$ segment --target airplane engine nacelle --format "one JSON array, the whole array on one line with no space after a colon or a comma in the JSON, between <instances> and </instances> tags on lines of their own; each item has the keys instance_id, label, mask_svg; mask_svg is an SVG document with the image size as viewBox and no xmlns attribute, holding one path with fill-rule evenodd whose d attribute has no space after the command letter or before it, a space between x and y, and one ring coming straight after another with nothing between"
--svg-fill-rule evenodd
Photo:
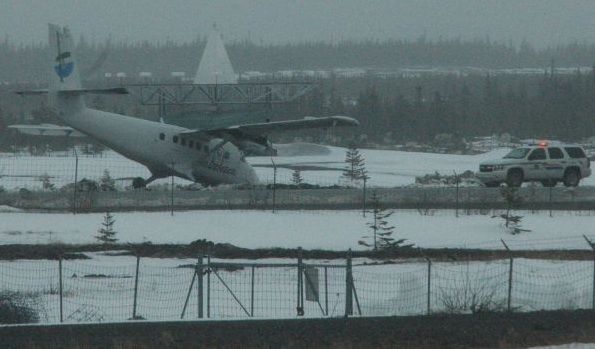
<instances>
[{"instance_id":1,"label":"airplane engine nacelle","mask_svg":"<svg viewBox=\"0 0 595 349\"><path fill-rule=\"evenodd\" d=\"M277 156L277 151L270 142L266 142L269 143L265 145L249 141L244 141L239 144L240 151L241 150L244 152L246 156Z\"/></svg>"}]
</instances>

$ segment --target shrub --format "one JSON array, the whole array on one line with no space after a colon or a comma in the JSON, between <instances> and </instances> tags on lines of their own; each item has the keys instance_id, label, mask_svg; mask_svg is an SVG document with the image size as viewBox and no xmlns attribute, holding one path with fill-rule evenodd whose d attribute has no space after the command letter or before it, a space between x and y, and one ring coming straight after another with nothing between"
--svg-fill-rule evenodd
<instances>
[{"instance_id":1,"label":"shrub","mask_svg":"<svg viewBox=\"0 0 595 349\"><path fill-rule=\"evenodd\" d=\"M40 303L38 297L30 293L22 293L10 291L0 291L0 323L6 324L34 323L39 322L40 317L39 316Z\"/></svg>"}]
</instances>

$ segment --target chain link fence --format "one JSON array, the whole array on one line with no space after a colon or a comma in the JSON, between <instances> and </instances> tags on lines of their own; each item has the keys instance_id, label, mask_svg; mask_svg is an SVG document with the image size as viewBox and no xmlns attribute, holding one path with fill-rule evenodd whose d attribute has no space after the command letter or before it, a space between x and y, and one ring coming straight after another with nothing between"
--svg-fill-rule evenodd
<instances>
[{"instance_id":1,"label":"chain link fence","mask_svg":"<svg viewBox=\"0 0 595 349\"><path fill-rule=\"evenodd\" d=\"M208 257L200 257L196 260L146 258L123 256L101 256L102 260L5 261L0 263L0 294L16 295L38 314L38 321L46 323L71 322L103 322L133 320L222 319L369 316L401 316L440 313L473 313L497 311L523 311L569 309L590 309L595 307L595 255L593 261L510 258L485 261L454 261L408 260L390 264L374 263L368 260L351 259L348 254L343 263L327 263L303 261L243 262L215 261ZM0 315L7 303L0 302Z\"/></svg>"}]
</instances>

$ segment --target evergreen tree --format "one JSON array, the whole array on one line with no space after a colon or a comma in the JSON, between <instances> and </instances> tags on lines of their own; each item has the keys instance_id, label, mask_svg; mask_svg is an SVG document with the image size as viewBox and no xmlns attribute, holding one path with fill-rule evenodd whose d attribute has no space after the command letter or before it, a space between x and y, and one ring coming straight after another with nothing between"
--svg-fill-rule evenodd
<instances>
[{"instance_id":1,"label":"evergreen tree","mask_svg":"<svg viewBox=\"0 0 595 349\"><path fill-rule=\"evenodd\" d=\"M109 171L105 168L103 175L100 179L100 190L103 191L115 191L115 183L114 179L110 177Z\"/></svg>"},{"instance_id":2,"label":"evergreen tree","mask_svg":"<svg viewBox=\"0 0 595 349\"><path fill-rule=\"evenodd\" d=\"M292 177L291 181L296 185L299 187L303 182L303 177L301 176L301 172L299 169L295 169L292 175Z\"/></svg>"},{"instance_id":3,"label":"evergreen tree","mask_svg":"<svg viewBox=\"0 0 595 349\"><path fill-rule=\"evenodd\" d=\"M114 226L115 220L112 215L108 212L105 213L104 219L99 230L98 231L98 235L94 237L100 242L104 244L113 244L118 240L115 236L117 232L114 230Z\"/></svg>"},{"instance_id":4,"label":"evergreen tree","mask_svg":"<svg viewBox=\"0 0 595 349\"><path fill-rule=\"evenodd\" d=\"M502 218L504 221L504 225L507 232L514 235L518 234L522 232L528 232L531 230L522 228L521 223L523 216L518 215L514 214L513 210L518 204L522 202L522 198L518 192L518 187L510 187L506 186L501 188L501 194L503 198L506 202L506 212L499 215L492 216L492 218Z\"/></svg>"},{"instance_id":5,"label":"evergreen tree","mask_svg":"<svg viewBox=\"0 0 595 349\"><path fill-rule=\"evenodd\" d=\"M343 171L343 176L353 182L362 179L367 178L367 172L365 169L365 162L363 157L359 151L354 143L351 143L348 148L346 152L346 157L345 161L347 165Z\"/></svg>"},{"instance_id":6,"label":"evergreen tree","mask_svg":"<svg viewBox=\"0 0 595 349\"><path fill-rule=\"evenodd\" d=\"M381 250L400 247L405 240L406 239L401 239L395 240L392 236L396 227L389 224L387 220L395 211L387 210L382 206L376 193L377 192L373 190L371 199L372 215L372 221L367 223L367 225L371 230L372 235L362 237L363 239L358 241L359 244L367 247L371 247L375 250Z\"/></svg>"}]
</instances>

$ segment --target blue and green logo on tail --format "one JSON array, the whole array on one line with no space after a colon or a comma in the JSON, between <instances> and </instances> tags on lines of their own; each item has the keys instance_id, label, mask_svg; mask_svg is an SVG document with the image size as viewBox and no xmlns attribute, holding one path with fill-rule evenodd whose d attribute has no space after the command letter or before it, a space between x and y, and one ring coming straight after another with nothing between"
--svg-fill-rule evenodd
<instances>
[{"instance_id":1,"label":"blue and green logo on tail","mask_svg":"<svg viewBox=\"0 0 595 349\"><path fill-rule=\"evenodd\" d=\"M56 73L60 78L60 81L63 82L65 78L71 75L74 69L74 61L67 62L68 59L72 57L70 52L61 52L60 41L61 37L59 33L55 33L57 34L57 42L58 54L55 60L59 64L53 67Z\"/></svg>"}]
</instances>

